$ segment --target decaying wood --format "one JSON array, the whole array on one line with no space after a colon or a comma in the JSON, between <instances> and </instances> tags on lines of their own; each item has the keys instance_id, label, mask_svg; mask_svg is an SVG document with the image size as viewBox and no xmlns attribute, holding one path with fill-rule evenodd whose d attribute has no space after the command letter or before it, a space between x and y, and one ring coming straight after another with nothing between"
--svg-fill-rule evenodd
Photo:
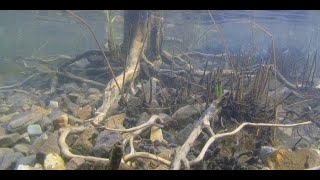
<instances>
[{"instance_id":1,"label":"decaying wood","mask_svg":"<svg viewBox=\"0 0 320 180\"><path fill-rule=\"evenodd\" d=\"M125 71L125 79L124 76L124 72L119 75L114 79L110 81L105 89L104 94L104 98L102 106L96 112L97 116L95 117L93 123L97 124L107 116L109 111L112 104L116 103L119 98L121 88L124 86L135 78L136 74L135 75L136 70L138 73L140 66L138 62L143 50L145 40L147 31L147 22L148 18L147 15L147 11L141 11L136 23L137 27L135 29L135 33L133 34L133 38L132 43L130 47L130 52L126 63L128 66ZM121 82L118 84L120 88L117 88L117 82ZM125 80L123 83L123 78Z\"/></svg>"},{"instance_id":2,"label":"decaying wood","mask_svg":"<svg viewBox=\"0 0 320 180\"><path fill-rule=\"evenodd\" d=\"M242 123L239 127L232 131L227 133L218 134L211 136L211 137L206 143L202 149L200 153L197 158L191 161L190 162L190 166L195 165L201 161L204 157L205 153L213 142L218 139L225 137L234 135L237 133L246 126L261 127L281 127L288 128L306 125L312 124L314 122L310 121L307 121L307 122L292 124L277 124L259 123Z\"/></svg>"},{"instance_id":3,"label":"decaying wood","mask_svg":"<svg viewBox=\"0 0 320 180\"><path fill-rule=\"evenodd\" d=\"M109 163L109 159L96 157L92 156L86 156L78 155L71 153L68 146L65 141L68 135L71 134L80 133L84 131L85 129L85 127L72 127L68 126L70 127L64 127L59 130L60 133L59 140L58 142L61 150L62 155L66 158L71 159L75 157L81 158L87 161L95 162L102 161Z\"/></svg>"},{"instance_id":4,"label":"decaying wood","mask_svg":"<svg viewBox=\"0 0 320 180\"><path fill-rule=\"evenodd\" d=\"M220 101L219 99L218 101L214 101L210 106L204 113L200 118L196 124L193 130L187 139L182 146L177 149L175 155L174 159L171 165L171 169L175 170L179 170L181 167L181 163L186 157L191 148L194 144L197 138L201 133L203 129L203 128L207 128L211 129L210 124L210 119L211 119L219 113L221 109L217 107L217 105Z\"/></svg>"}]
</instances>

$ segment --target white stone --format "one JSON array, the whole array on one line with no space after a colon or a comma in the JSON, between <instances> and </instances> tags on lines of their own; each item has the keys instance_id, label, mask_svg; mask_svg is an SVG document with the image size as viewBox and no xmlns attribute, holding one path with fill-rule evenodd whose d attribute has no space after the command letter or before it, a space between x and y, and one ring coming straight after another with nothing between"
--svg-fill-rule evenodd
<instances>
[{"instance_id":1,"label":"white stone","mask_svg":"<svg viewBox=\"0 0 320 180\"><path fill-rule=\"evenodd\" d=\"M59 108L59 105L57 101L52 101L52 99L49 103L49 107L53 109Z\"/></svg>"},{"instance_id":2,"label":"white stone","mask_svg":"<svg viewBox=\"0 0 320 180\"><path fill-rule=\"evenodd\" d=\"M30 125L27 127L27 131L30 136L37 136L42 134L42 130L40 125L36 124L32 125Z\"/></svg>"}]
</instances>

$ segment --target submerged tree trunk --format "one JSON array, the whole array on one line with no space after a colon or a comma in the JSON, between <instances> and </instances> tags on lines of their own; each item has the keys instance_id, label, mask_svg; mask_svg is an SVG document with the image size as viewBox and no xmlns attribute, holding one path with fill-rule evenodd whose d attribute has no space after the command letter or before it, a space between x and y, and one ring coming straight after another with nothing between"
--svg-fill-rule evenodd
<instances>
[{"instance_id":1,"label":"submerged tree trunk","mask_svg":"<svg viewBox=\"0 0 320 180\"><path fill-rule=\"evenodd\" d=\"M104 119L104 118L110 114L110 110L113 104L117 103L120 99L124 92L120 92L125 88L122 87L131 82L132 82L139 72L140 68L139 59L144 49L144 43L146 42L145 38L147 38L148 28L147 29L148 23L148 11L144 10L135 10L133 11L129 10L125 12L124 37L124 41L121 48L124 48L124 52L128 51L127 66L124 72L123 72L114 79L113 79L108 83L104 93L104 97L102 106L97 110L97 115L94 120L94 123L98 123ZM125 73L124 82L123 77ZM118 88L117 83L119 86Z\"/></svg>"}]
</instances>

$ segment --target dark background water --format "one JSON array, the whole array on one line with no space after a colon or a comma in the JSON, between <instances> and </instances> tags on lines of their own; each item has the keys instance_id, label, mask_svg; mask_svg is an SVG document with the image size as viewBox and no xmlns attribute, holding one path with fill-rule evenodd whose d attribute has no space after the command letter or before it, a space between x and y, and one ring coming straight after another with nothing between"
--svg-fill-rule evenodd
<instances>
[{"instance_id":1,"label":"dark background water","mask_svg":"<svg viewBox=\"0 0 320 180\"><path fill-rule=\"evenodd\" d=\"M0 13L0 57L35 56L44 56L60 54L75 55L83 52L89 49L98 49L89 30L76 19L64 11L38 11L34 10L26 11L11 11L2 10ZM298 10L291 11L287 10L276 10L269 11L263 10L245 10L241 11L237 10L217 11L211 11L216 21L220 26L222 33L230 49L245 48L249 48L251 42L254 40L256 45L262 51L266 49L270 46L270 37L257 28L254 28L249 24L242 21L253 20L274 35L277 47L295 47L301 49L305 49L311 43L309 50L318 49L318 37L320 17L320 11ZM182 40L183 46L207 52L222 45L219 39L219 36L206 10L200 11L181 10L177 11L162 11L165 25L164 31L166 37L172 37ZM105 29L106 23L106 17L103 11L91 10L75 11L79 16L84 18L93 28L98 38L103 45L106 41ZM117 39L120 44L122 36L123 11L114 11L113 13L117 16L114 21ZM208 31L195 45L193 45L200 35Z\"/></svg>"}]
</instances>

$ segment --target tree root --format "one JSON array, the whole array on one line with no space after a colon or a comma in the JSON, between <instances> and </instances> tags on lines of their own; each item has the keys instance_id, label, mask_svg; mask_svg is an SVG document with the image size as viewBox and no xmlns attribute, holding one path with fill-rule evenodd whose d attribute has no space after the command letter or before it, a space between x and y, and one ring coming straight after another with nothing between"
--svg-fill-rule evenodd
<instances>
[{"instance_id":1,"label":"tree root","mask_svg":"<svg viewBox=\"0 0 320 180\"><path fill-rule=\"evenodd\" d=\"M197 158L191 161L190 162L190 166L195 165L201 161L204 157L205 153L213 142L218 139L221 138L234 135L237 133L246 126L261 127L283 127L287 128L299 126L311 124L314 123L311 121L307 121L307 122L292 124L277 124L259 123L242 123L239 127L232 131L227 133L217 134L212 136L206 143L202 149L200 153Z\"/></svg>"},{"instance_id":2,"label":"tree root","mask_svg":"<svg viewBox=\"0 0 320 180\"><path fill-rule=\"evenodd\" d=\"M170 166L171 164L171 162L165 159L160 157L153 154L152 154L145 152L137 152L135 153L129 154L124 156L124 158L123 158L125 162L135 160L133 159L141 158L145 158L154 160L159 162L167 166Z\"/></svg>"},{"instance_id":3,"label":"tree root","mask_svg":"<svg viewBox=\"0 0 320 180\"><path fill-rule=\"evenodd\" d=\"M59 144L61 151L62 155L66 158L71 159L75 157L81 158L87 161L95 162L102 161L109 163L110 160L106 158L102 158L90 156L86 156L78 155L71 153L68 146L65 141L68 135L71 134L80 133L84 131L85 129L85 127L72 127L68 126L70 127L64 127L59 130L60 131Z\"/></svg>"}]
</instances>

